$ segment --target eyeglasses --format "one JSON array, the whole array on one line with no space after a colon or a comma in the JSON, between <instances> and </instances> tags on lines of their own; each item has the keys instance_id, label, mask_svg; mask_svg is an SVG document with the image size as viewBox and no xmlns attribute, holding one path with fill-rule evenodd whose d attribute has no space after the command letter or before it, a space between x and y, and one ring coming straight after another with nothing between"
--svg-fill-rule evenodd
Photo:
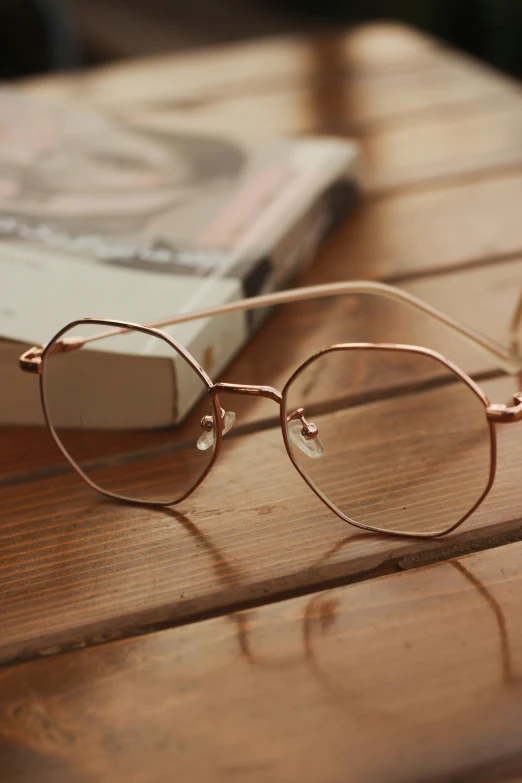
<instances>
[{"instance_id":1,"label":"eyeglasses","mask_svg":"<svg viewBox=\"0 0 522 783\"><path fill-rule=\"evenodd\" d=\"M496 424L522 420L522 391L514 395L513 405L491 404L483 390L464 371L435 351L420 346L379 343L348 343L330 345L312 356L294 371L281 392L270 386L215 383L182 345L159 328L208 317L329 296L368 294L391 299L429 315L487 353L506 372L517 375L522 369L516 337L522 318L522 298L512 319L509 348L504 348L402 290L376 282L347 282L283 291L186 314L148 326L110 320L82 319L65 326L46 346L32 348L20 357L21 370L39 374L43 415L53 437L70 464L91 487L107 496L135 503L164 506L182 502L200 485L218 458L224 436L234 426L235 414L221 407L220 394L249 395L267 398L279 405L283 442L292 463L317 496L340 518L360 528L380 533L421 537L440 537L461 525L484 500L493 483L496 465ZM175 427L171 422L180 416L180 399L175 396L176 387L199 401L187 418ZM89 350L99 340L104 350ZM133 361L137 348L141 356Z\"/></svg>"}]
</instances>

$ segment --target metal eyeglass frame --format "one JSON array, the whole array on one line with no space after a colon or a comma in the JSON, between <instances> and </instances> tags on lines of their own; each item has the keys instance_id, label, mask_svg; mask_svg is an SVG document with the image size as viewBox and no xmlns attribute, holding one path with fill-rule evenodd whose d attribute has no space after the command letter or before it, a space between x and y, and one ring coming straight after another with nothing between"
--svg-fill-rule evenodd
<instances>
[{"instance_id":1,"label":"metal eyeglass frame","mask_svg":"<svg viewBox=\"0 0 522 783\"><path fill-rule=\"evenodd\" d=\"M518 334L522 321L522 295L517 305L510 325L508 349L403 290L383 283L368 281L350 281L299 288L240 300L212 308L186 313L144 326L134 323L104 319L80 319L69 324L58 332L46 346L33 346L18 359L22 371L39 374L41 402L46 423L56 443L70 464L89 485L102 494L112 498L143 505L165 506L177 504L189 496L207 476L219 455L223 432L222 410L219 404L219 392L270 398L280 406L280 420L285 448L293 464L313 491L337 516L356 527L375 532L419 538L433 538L445 535L460 526L478 507L489 493L495 477L496 465L496 424L516 422L522 420L522 391L514 393L512 406L491 403L482 388L462 370L436 351L418 346L380 343L351 343L331 345L307 359L292 375L281 392L270 386L213 382L205 371L184 347L159 328L208 317L319 298L356 294L370 294L394 300L428 315L443 324L494 359L499 367L513 376L522 373L522 358L519 354ZM420 354L434 359L463 381L480 400L484 406L490 438L490 451L491 455L489 479L484 491L473 507L455 523L441 532L429 533L387 530L361 523L345 515L319 491L300 468L293 456L289 441L287 423L296 416L302 420L304 437L314 437L314 431L306 421L302 408L285 417L285 402L287 391L294 380L307 366L321 355L332 351L377 349ZM46 359L49 355L77 350L88 343L127 332L135 330L160 338L167 343L186 360L206 386L212 401L215 438L214 451L209 464L196 483L180 497L172 501L141 501L104 490L90 479L62 445L49 416L42 379ZM88 337L61 338L70 328L84 323L104 325L110 327L107 331Z\"/></svg>"}]
</instances>

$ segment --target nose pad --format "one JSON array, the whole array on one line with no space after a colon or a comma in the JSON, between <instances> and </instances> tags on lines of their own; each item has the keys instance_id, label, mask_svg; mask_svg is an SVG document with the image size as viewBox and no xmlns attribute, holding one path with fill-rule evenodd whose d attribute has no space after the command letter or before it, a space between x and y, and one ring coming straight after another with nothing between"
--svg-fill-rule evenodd
<instances>
[{"instance_id":1,"label":"nose pad","mask_svg":"<svg viewBox=\"0 0 522 783\"><path fill-rule=\"evenodd\" d=\"M290 415L287 424L287 429L290 439L303 453L312 458L321 458L325 452L324 446L319 436L318 426L311 422L307 422L304 416L304 409L300 408Z\"/></svg>"},{"instance_id":2,"label":"nose pad","mask_svg":"<svg viewBox=\"0 0 522 783\"><path fill-rule=\"evenodd\" d=\"M202 417L200 424L205 431L198 439L196 444L198 449L203 451L212 447L214 443L214 417L210 415ZM235 412L231 411L226 411L222 408L220 408L220 413L222 421L222 434L226 434L231 429L235 422L236 418Z\"/></svg>"}]
</instances>

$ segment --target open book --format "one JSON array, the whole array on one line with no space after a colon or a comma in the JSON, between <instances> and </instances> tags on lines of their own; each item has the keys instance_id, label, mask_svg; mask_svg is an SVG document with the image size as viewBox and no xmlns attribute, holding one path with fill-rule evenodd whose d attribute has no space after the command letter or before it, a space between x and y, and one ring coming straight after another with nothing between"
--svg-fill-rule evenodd
<instances>
[{"instance_id":1,"label":"open book","mask_svg":"<svg viewBox=\"0 0 522 783\"><path fill-rule=\"evenodd\" d=\"M190 310L215 306L238 299L280 289L313 258L317 248L337 220L349 211L357 197L357 148L354 143L335 139L272 140L252 145L209 134L151 130L145 127L125 125L77 106L57 106L6 90L0 92L0 379L0 419L2 423L30 424L42 422L40 410L23 374L18 372L17 359L25 346L47 342L64 324L81 317L111 318L145 323ZM201 365L215 377L244 344L261 319L232 314L217 321L210 319L171 327L169 333L184 344ZM136 384L156 382L172 384L163 407L154 412L157 427L181 420L195 402L195 390L184 379L182 367L171 368L172 359L150 356L151 341L137 336L113 360L124 364ZM102 343L93 347L93 360L107 361ZM99 427L103 427L111 411L99 409Z\"/></svg>"}]
</instances>

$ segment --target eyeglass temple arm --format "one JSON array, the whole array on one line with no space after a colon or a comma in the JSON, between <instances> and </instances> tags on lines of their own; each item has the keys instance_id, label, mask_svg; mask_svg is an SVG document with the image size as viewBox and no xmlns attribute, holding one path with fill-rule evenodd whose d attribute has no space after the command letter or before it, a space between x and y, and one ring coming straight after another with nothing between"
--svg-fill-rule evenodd
<instances>
[{"instance_id":1,"label":"eyeglass temple arm","mask_svg":"<svg viewBox=\"0 0 522 783\"><path fill-rule=\"evenodd\" d=\"M509 331L509 343L511 351L515 356L520 355L520 333L522 329L522 290L510 324Z\"/></svg>"},{"instance_id":2,"label":"eyeglass temple arm","mask_svg":"<svg viewBox=\"0 0 522 783\"><path fill-rule=\"evenodd\" d=\"M400 302L430 316L460 335L473 345L484 351L495 359L498 365L508 373L515 374L522 370L522 358L515 353L516 343L512 337L510 350L454 319L436 308L401 289L387 284L374 281L345 281L282 291L235 301L216 307L184 314L148 325L157 328L178 324L205 317L278 305L339 295L360 294L374 295ZM516 331L522 319L522 296L510 327Z\"/></svg>"},{"instance_id":3,"label":"eyeglass temple arm","mask_svg":"<svg viewBox=\"0 0 522 783\"><path fill-rule=\"evenodd\" d=\"M206 309L181 314L174 317L147 324L149 328L159 328L184 323L202 318L277 305L334 296L354 294L366 294L379 296L399 302L428 315L460 335L470 343L494 358L500 368L511 374L518 374L522 369L522 359L516 352L517 343L513 336L516 332L522 320L522 298L521 298L511 325L511 349L506 349L499 344L461 323L411 294L387 284L374 281L346 281L292 289L234 301L226 304ZM74 339L70 344L65 344L58 350L73 350L87 343L129 331L126 327L119 327L90 337Z\"/></svg>"}]
</instances>

